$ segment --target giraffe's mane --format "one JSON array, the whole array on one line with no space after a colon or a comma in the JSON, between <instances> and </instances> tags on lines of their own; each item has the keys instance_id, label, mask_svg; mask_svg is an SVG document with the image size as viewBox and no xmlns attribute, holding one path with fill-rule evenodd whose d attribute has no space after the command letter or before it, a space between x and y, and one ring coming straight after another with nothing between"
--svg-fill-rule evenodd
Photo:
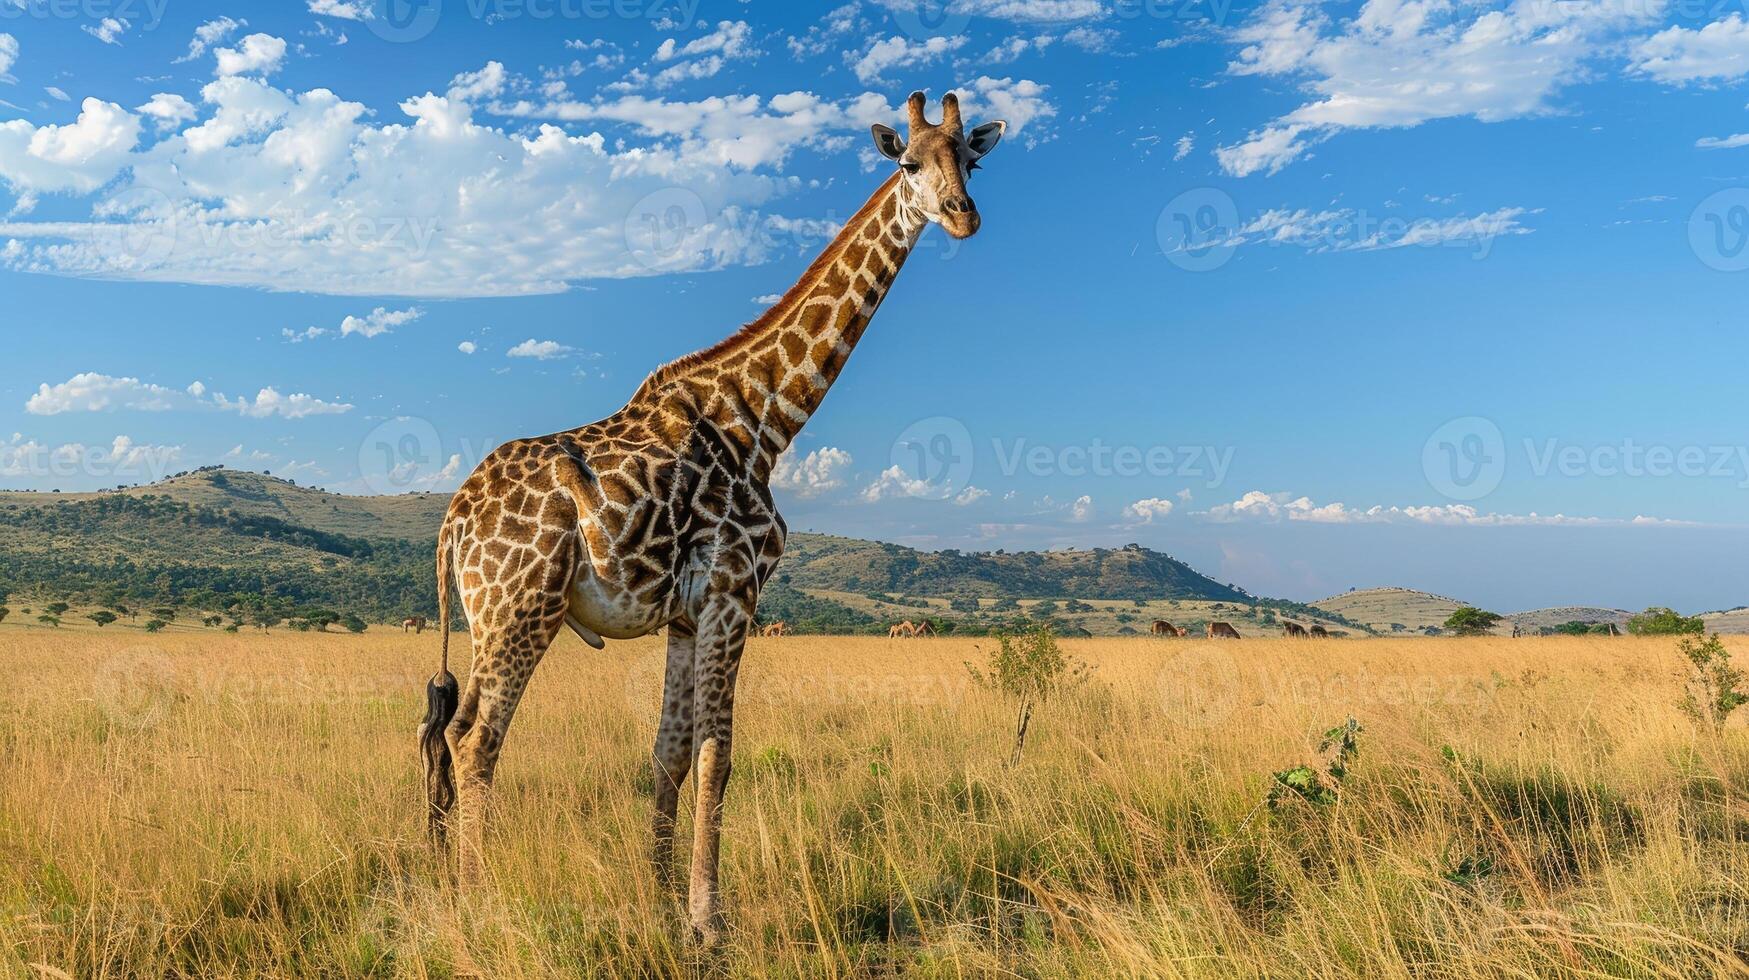
<instances>
[{"instance_id":1,"label":"giraffe's mane","mask_svg":"<svg viewBox=\"0 0 1749 980\"><path fill-rule=\"evenodd\" d=\"M839 233L781 298L764 313L729 336L709 347L684 356L657 368L646 379L633 397L634 401L652 393L698 366L738 352L763 334L770 325L787 315L830 268L896 187L901 175L896 170L844 225Z\"/></svg>"}]
</instances>

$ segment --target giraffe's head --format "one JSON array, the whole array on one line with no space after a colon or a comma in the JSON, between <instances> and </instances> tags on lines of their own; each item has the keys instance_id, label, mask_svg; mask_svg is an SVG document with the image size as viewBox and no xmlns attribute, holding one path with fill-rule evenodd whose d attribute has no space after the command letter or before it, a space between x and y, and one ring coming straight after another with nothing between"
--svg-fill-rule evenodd
<instances>
[{"instance_id":1,"label":"giraffe's head","mask_svg":"<svg viewBox=\"0 0 1749 980\"><path fill-rule=\"evenodd\" d=\"M942 98L943 119L939 125L928 123L925 113L925 95L916 91L908 98L909 134L906 140L890 127L879 125L871 127L878 152L897 163L914 200L928 217L955 238L966 239L977 232L981 222L976 206L965 188L971 172L979 168L979 160L997 145L1007 125L1003 120L981 124L968 133L964 130L957 98L951 91Z\"/></svg>"}]
</instances>

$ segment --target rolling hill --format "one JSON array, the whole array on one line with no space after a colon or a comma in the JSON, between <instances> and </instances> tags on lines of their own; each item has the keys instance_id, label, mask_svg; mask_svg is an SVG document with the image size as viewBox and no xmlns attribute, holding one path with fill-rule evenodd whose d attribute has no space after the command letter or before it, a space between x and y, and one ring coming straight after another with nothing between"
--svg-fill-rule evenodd
<instances>
[{"instance_id":1,"label":"rolling hill","mask_svg":"<svg viewBox=\"0 0 1749 980\"><path fill-rule=\"evenodd\" d=\"M300 609L342 610L379 623L435 613L432 549L449 498L434 493L376 497L338 495L256 473L209 467L142 487L87 494L0 492L0 589L22 596L90 604L152 604L202 610L279 608L290 618ZM1021 601L1078 600L1041 608L1078 631L1086 619L1114 632L1150 615L1149 602L1220 604L1213 613L1242 621L1260 601L1234 586L1217 583L1170 556L1139 547L1034 553L924 552L892 544L796 532L769 596L770 614L823 628L875 632L894 611L917 614L934 600L940 617L994 625L1022 615ZM1284 611L1303 607L1273 602ZM1096 599L1101 609L1079 607Z\"/></svg>"}]
</instances>

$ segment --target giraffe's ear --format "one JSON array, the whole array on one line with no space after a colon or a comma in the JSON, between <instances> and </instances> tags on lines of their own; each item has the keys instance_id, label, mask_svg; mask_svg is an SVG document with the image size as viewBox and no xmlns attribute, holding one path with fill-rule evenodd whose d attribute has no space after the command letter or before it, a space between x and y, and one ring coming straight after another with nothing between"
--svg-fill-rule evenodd
<instances>
[{"instance_id":1,"label":"giraffe's ear","mask_svg":"<svg viewBox=\"0 0 1749 980\"><path fill-rule=\"evenodd\" d=\"M966 140L966 147L974 158L980 158L993 150L1002 137L1006 127L1005 121L998 120L980 125L971 131Z\"/></svg>"},{"instance_id":2,"label":"giraffe's ear","mask_svg":"<svg viewBox=\"0 0 1749 980\"><path fill-rule=\"evenodd\" d=\"M871 127L873 138L878 152L888 159L895 161L900 160L906 148L906 143L893 128L877 124Z\"/></svg>"}]
</instances>

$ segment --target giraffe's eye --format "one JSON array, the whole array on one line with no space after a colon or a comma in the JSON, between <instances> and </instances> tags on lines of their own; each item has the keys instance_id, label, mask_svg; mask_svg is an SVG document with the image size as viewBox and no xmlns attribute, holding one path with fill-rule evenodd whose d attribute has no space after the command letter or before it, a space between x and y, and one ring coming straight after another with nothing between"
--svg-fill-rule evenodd
<instances>
[{"instance_id":1,"label":"giraffe's eye","mask_svg":"<svg viewBox=\"0 0 1749 980\"><path fill-rule=\"evenodd\" d=\"M921 163L906 161L902 161L898 164L902 170L908 174L915 174L921 171Z\"/></svg>"}]
</instances>

